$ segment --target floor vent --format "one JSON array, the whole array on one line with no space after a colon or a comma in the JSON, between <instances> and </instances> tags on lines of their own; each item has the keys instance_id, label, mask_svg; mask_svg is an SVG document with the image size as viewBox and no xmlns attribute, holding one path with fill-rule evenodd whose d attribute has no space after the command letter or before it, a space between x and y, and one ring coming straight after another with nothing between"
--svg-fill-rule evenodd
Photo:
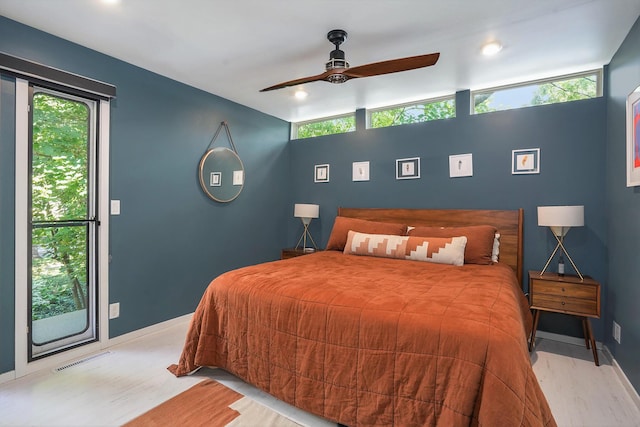
<instances>
[{"instance_id":1,"label":"floor vent","mask_svg":"<svg viewBox=\"0 0 640 427\"><path fill-rule=\"evenodd\" d=\"M54 369L53 371L56 372L60 372L68 368L96 359L107 355L111 353L107 351L102 353L96 354L70 363Z\"/></svg>"}]
</instances>

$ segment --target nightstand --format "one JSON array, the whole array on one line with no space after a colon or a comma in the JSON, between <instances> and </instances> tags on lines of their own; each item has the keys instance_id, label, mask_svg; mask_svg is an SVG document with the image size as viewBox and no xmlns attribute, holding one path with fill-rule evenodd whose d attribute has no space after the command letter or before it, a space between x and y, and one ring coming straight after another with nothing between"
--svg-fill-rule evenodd
<instances>
[{"instance_id":1,"label":"nightstand","mask_svg":"<svg viewBox=\"0 0 640 427\"><path fill-rule=\"evenodd\" d=\"M595 364L599 367L599 363L595 341L589 319L590 318L600 318L600 283L585 275L583 280L576 276L570 275L561 276L555 273L546 272L542 275L537 271L529 271L529 302L534 314L533 327L529 344L529 351L531 351L535 343L535 336L541 311L562 313L576 316L581 318L585 339L586 349L591 348Z\"/></svg>"},{"instance_id":2,"label":"nightstand","mask_svg":"<svg viewBox=\"0 0 640 427\"><path fill-rule=\"evenodd\" d=\"M309 250L309 248L307 248L306 252L304 249L300 248L285 248L287 249L282 249L281 254L281 259L287 259L295 257L300 256L311 254L317 252L314 250Z\"/></svg>"}]
</instances>

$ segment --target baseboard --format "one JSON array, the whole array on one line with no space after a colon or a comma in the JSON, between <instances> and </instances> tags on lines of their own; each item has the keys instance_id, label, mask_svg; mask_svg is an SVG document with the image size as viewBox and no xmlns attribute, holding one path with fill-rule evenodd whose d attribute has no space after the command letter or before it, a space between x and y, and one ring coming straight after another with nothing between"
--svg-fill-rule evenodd
<instances>
[{"instance_id":1,"label":"baseboard","mask_svg":"<svg viewBox=\"0 0 640 427\"><path fill-rule=\"evenodd\" d=\"M543 331L536 331L536 338L542 338L574 345L584 346L585 342L584 338L575 337L559 334L552 333ZM596 349L603 351L603 346L601 342L596 342Z\"/></svg>"},{"instance_id":2,"label":"baseboard","mask_svg":"<svg viewBox=\"0 0 640 427\"><path fill-rule=\"evenodd\" d=\"M92 344L45 358L38 362L38 366L34 365L28 374L29 374L63 365L67 363L103 352L114 346L151 334L160 332L168 328L189 322L193 314L191 313L156 324L110 339L105 342ZM16 379L16 375L15 370L6 373L0 374L0 384L11 381ZM90 350L90 346L96 347ZM82 354L77 353L81 350Z\"/></svg>"},{"instance_id":3,"label":"baseboard","mask_svg":"<svg viewBox=\"0 0 640 427\"><path fill-rule=\"evenodd\" d=\"M612 362L612 366L623 386L635 404L640 410L640 396L612 354L608 348L605 345L603 351Z\"/></svg>"},{"instance_id":4,"label":"baseboard","mask_svg":"<svg viewBox=\"0 0 640 427\"><path fill-rule=\"evenodd\" d=\"M15 379L15 371L11 371L4 373L0 374L0 384L11 381Z\"/></svg>"},{"instance_id":5,"label":"baseboard","mask_svg":"<svg viewBox=\"0 0 640 427\"><path fill-rule=\"evenodd\" d=\"M151 334L162 331L170 327L179 325L190 321L193 313L188 314L162 322L109 339L105 349Z\"/></svg>"}]
</instances>

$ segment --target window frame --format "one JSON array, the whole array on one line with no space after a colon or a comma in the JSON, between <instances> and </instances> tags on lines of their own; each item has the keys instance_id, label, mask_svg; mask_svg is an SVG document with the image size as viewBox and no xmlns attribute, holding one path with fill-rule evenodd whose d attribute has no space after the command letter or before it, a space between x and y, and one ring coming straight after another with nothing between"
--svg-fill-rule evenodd
<instances>
[{"instance_id":1,"label":"window frame","mask_svg":"<svg viewBox=\"0 0 640 427\"><path fill-rule=\"evenodd\" d=\"M99 101L93 97L87 96L81 97L65 91L51 89L33 83L30 87L30 107L31 117L29 123L30 140L29 153L29 161L30 169L28 211L32 209L34 197L33 191L34 187L32 180L35 175L35 128L36 97L44 96L66 102L81 104L86 108L86 138L82 141L86 148L85 152L86 186L85 205L83 215L65 216L61 218L51 215L50 217L36 216L30 211L31 225L29 231L28 242L30 249L33 244L35 229L41 228L72 229L84 227L85 246L83 247L85 283L82 287L86 293L85 310L85 328L73 332L69 331L69 335L58 336L47 341L37 342L34 336L39 328L34 325L32 299L29 305L28 332L30 343L28 354L29 363L78 346L98 342L98 325L99 307L96 302L99 291L98 273L99 261L97 257L98 251L97 196L98 136L99 130L97 126L99 113ZM33 256L28 257L29 267L28 271L29 299L34 288L33 279Z\"/></svg>"},{"instance_id":2,"label":"window frame","mask_svg":"<svg viewBox=\"0 0 640 427\"><path fill-rule=\"evenodd\" d=\"M354 127L353 131L344 132L331 134L321 135L315 136L323 136L343 134L351 132L355 132L357 129L356 116L356 112L354 111L352 112L329 116L321 118L291 123L291 140L311 139L316 137L298 137L298 132L300 127L308 124L326 122L338 119L352 117L354 121Z\"/></svg>"},{"instance_id":3,"label":"window frame","mask_svg":"<svg viewBox=\"0 0 640 427\"><path fill-rule=\"evenodd\" d=\"M100 284L98 292L99 316L97 320L98 338L96 342L73 348L32 362L28 361L28 338L26 332L28 325L27 310L16 309L14 314L15 320L15 344L14 349L15 377L19 378L32 373L57 366L66 361L76 359L101 350L109 340L109 270L108 265L110 225L109 201L110 119L110 98L97 97L95 101L99 104L97 120L98 156L97 172L97 214L100 221L97 239L99 263L97 267L98 280ZM29 222L28 197L29 163L29 83L42 85L41 80L15 77L15 180L14 184L15 194L15 247L14 266L16 273L15 288L15 307L26 307L28 303L27 287L27 257L23 255L28 252L27 242ZM82 97L92 98L91 93L83 92ZM58 86L50 88L57 90Z\"/></svg>"},{"instance_id":4,"label":"window frame","mask_svg":"<svg viewBox=\"0 0 640 427\"><path fill-rule=\"evenodd\" d=\"M474 99L476 95L491 92L495 92L536 85L540 86L547 83L557 82L561 82L587 76L593 75L597 75L596 90L596 97L603 97L603 68L598 68L584 71L551 77L526 81L512 84L496 86L480 89L470 91L469 106L469 110L471 115L485 114L485 112L476 112ZM540 106L533 104L496 110L491 112L505 111L536 106ZM552 105L557 103L541 104L539 105Z\"/></svg>"},{"instance_id":5,"label":"window frame","mask_svg":"<svg viewBox=\"0 0 640 427\"><path fill-rule=\"evenodd\" d=\"M389 105L381 107L369 109L366 109L366 129L382 129L382 128L398 126L409 124L424 123L430 121L439 120L441 119L426 120L413 123L406 123L381 127L371 127L372 119L372 114L377 112L390 110L405 107L422 105L433 104L445 101L453 101L455 111L456 97L455 92L454 94L437 97L418 100L399 104ZM455 118L456 114L454 112L454 116L446 118L447 119Z\"/></svg>"}]
</instances>

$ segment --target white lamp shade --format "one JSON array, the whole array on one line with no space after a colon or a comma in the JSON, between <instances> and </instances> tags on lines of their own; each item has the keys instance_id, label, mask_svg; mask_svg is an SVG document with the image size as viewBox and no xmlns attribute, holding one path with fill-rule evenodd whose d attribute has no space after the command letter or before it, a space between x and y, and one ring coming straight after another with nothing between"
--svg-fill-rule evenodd
<instances>
[{"instance_id":1,"label":"white lamp shade","mask_svg":"<svg viewBox=\"0 0 640 427\"><path fill-rule=\"evenodd\" d=\"M319 218L319 205L313 204L294 204L294 217L305 218Z\"/></svg>"},{"instance_id":2,"label":"white lamp shade","mask_svg":"<svg viewBox=\"0 0 640 427\"><path fill-rule=\"evenodd\" d=\"M584 206L539 206L537 209L539 226L560 227L567 227L584 226Z\"/></svg>"}]
</instances>

